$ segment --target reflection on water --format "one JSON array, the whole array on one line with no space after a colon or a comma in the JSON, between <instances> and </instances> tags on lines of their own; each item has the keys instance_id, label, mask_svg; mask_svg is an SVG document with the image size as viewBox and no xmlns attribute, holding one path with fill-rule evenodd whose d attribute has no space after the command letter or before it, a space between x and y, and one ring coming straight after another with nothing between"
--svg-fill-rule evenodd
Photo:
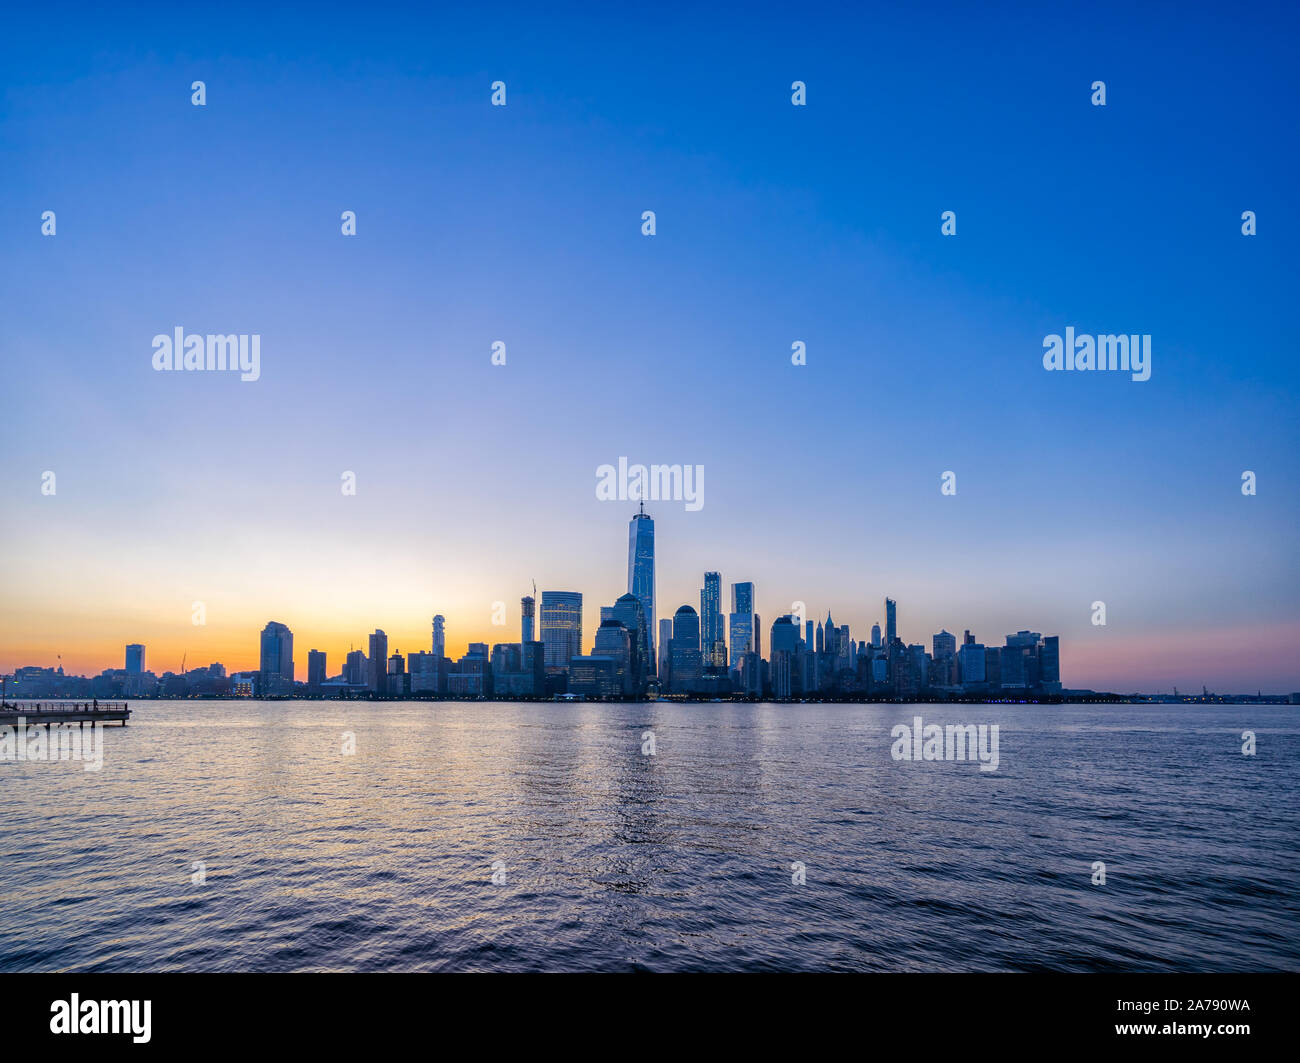
<instances>
[{"instance_id":1,"label":"reflection on water","mask_svg":"<svg viewBox=\"0 0 1300 1063\"><path fill-rule=\"evenodd\" d=\"M0 970L630 970L1099 970L1300 970L1299 807L1300 717L1288 706L939 706L592 704L137 702L131 726L106 733L105 768L0 762ZM890 727L921 712L927 722L999 724L1001 767L986 774L973 763L900 763L890 759ZM1240 755L1242 730L1258 733L1258 755ZM1106 886L1091 883L1095 860L1107 864ZM806 864L806 885L791 884L793 862ZM345 731L355 735L356 755L342 755ZM504 862L505 882L492 884L493 861ZM642 754L645 731L654 732L655 755ZM196 861L207 882L190 884Z\"/></svg>"}]
</instances>

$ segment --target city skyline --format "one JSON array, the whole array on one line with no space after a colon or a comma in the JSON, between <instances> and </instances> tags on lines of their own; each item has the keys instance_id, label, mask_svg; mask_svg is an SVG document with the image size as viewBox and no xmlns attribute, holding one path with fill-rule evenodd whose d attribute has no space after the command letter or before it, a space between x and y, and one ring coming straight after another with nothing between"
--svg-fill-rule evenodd
<instances>
[{"instance_id":1,"label":"city skyline","mask_svg":"<svg viewBox=\"0 0 1300 1063\"><path fill-rule=\"evenodd\" d=\"M624 600L633 600L641 617L645 599L631 591L614 599L581 591L540 589L536 595L524 595L517 604L505 599L493 601L490 611L502 619L467 635L463 644L446 634L456 626L441 611L427 619L422 642L389 635L381 626L348 641L347 649L309 640L291 623L270 619L262 629L257 651L211 656L208 664L221 664L225 674L272 672L291 683L308 680L315 666L321 676L347 676L346 659L364 653L366 683L378 689L390 658L440 652L453 661L480 646L484 651L516 641L507 636L517 630L525 644L535 635L546 645L545 666L565 668L572 656L602 653L596 639L603 620ZM707 632L721 630L721 660L735 670L756 633L759 655L766 664L774 646L763 646L763 629L785 620L792 609L802 605L808 645L822 652L823 621L810 604L794 598L787 608L767 614L771 619L763 621L762 600L754 580L730 582L731 611L721 613L722 575L717 569L702 571L697 608L688 600L673 608L673 618L663 617L658 624L671 633L679 615L687 616L696 636L697 671L710 662ZM957 626L951 633L945 624L920 636L910 629L906 612L900 625L896 596L881 597L878 619L868 624L831 622L837 607L844 618L851 613L842 607L827 606L825 650L832 653L844 627L850 628L852 641L888 646L897 638L905 645L926 645L942 637L952 641L951 652L960 657L955 630L965 630L968 641L993 648L1028 631L1024 626L988 637L978 626ZM653 602L656 561L653 517L642 505L629 521L627 586L638 586ZM1062 680L1063 688L1121 693L1163 693L1180 686L1185 690L1214 685L1203 680L1177 680L1161 686L1109 686ZM119 658L126 673L143 672L150 642L119 644ZM552 633L561 628L568 630L563 652L552 654ZM120 666L107 664L85 672L64 668L67 675L94 675ZM38 666L42 662L26 661L16 665L0 665L0 672L11 675L16 668ZM1073 646L1067 646L1067 664L1055 666L1063 677L1072 666ZM1289 693L1300 681L1268 688L1270 694ZM666 648L648 653L650 662L667 660ZM206 669L199 652L188 672ZM156 674L183 674L180 669L163 666ZM712 609L718 612L715 629L708 618ZM795 638L802 639L805 633L796 625ZM1251 689L1262 690L1267 684L1256 683ZM295 655L294 640L303 648ZM312 657L324 658L313 667ZM539 598L541 622L536 621ZM649 623L646 636L656 628Z\"/></svg>"}]
</instances>

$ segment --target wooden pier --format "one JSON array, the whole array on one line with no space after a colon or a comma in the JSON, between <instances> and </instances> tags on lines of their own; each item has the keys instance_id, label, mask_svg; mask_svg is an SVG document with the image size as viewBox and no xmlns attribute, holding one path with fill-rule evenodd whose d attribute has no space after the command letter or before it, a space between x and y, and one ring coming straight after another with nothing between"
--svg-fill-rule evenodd
<instances>
[{"instance_id":1,"label":"wooden pier","mask_svg":"<svg viewBox=\"0 0 1300 1063\"><path fill-rule=\"evenodd\" d=\"M87 701L7 703L0 704L0 726L16 724L21 721L27 724L105 723L118 723L124 727L131 714L127 702L101 702Z\"/></svg>"}]
</instances>

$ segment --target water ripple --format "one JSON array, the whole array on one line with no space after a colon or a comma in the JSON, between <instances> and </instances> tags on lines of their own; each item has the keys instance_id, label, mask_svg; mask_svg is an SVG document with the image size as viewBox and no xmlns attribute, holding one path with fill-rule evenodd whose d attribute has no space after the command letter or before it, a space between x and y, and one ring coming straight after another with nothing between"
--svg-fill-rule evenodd
<instances>
[{"instance_id":1,"label":"water ripple","mask_svg":"<svg viewBox=\"0 0 1300 1063\"><path fill-rule=\"evenodd\" d=\"M104 770L84 773L78 765L0 763L0 971L560 970L1131 971L1300 970L1300 809L1293 797L1300 750L1298 710L1284 706L896 706L401 704L138 702L131 727L107 732ZM889 757L890 727L921 713L928 722L999 723L1002 765L990 774L969 763L897 763ZM1256 757L1241 756L1238 737L1245 726L1261 737ZM656 756L641 755L643 731L656 732ZM356 733L356 755L341 754L342 732ZM1105 861L1106 885L1092 884L1094 861Z\"/></svg>"}]
</instances>

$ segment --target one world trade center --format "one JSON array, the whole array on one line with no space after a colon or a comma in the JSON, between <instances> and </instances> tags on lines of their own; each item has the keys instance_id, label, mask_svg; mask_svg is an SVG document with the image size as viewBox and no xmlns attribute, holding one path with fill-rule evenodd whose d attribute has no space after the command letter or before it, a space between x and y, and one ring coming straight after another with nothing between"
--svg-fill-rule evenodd
<instances>
[{"instance_id":1,"label":"one world trade center","mask_svg":"<svg viewBox=\"0 0 1300 1063\"><path fill-rule=\"evenodd\" d=\"M639 513L631 519L629 529L628 575L628 592L639 599L643 607L649 643L648 674L653 674L657 658L655 644L657 634L654 604L654 520L644 513L644 502L642 501Z\"/></svg>"}]
</instances>

